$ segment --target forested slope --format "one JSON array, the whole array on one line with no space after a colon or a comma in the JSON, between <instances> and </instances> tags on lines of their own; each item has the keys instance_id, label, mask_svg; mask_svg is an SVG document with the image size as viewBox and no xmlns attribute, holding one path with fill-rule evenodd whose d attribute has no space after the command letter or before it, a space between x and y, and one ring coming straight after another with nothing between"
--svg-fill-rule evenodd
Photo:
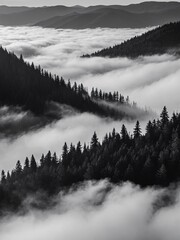
<instances>
[{"instance_id":1,"label":"forested slope","mask_svg":"<svg viewBox=\"0 0 180 240\"><path fill-rule=\"evenodd\" d=\"M70 187L85 180L98 180L108 178L111 182L118 183L126 181L130 181L134 183L139 184L144 187L153 185L166 186L174 182L178 182L180 178L180 114L174 114L170 120L168 114L166 107L164 107L159 120L149 121L146 127L146 133L142 136L140 124L137 120L134 130L133 135L129 135L125 126L123 125L120 133L116 132L115 129L104 137L102 143L98 141L98 137L95 132L89 145L83 144L79 142L76 146L72 144L68 146L64 144L61 156L57 156L55 152L53 155L50 151L45 155L42 155L41 159L37 162L32 154L30 161L27 157L24 164L18 161L13 171L6 173L2 171L0 190L0 207L1 213L5 210L16 210L22 205L27 196L42 196L39 206L36 198L33 207L39 207L46 206L51 196L55 196L59 191Z\"/></svg>"},{"instance_id":2,"label":"forested slope","mask_svg":"<svg viewBox=\"0 0 180 240\"><path fill-rule=\"evenodd\" d=\"M63 78L59 78L58 76L52 76L52 74L45 71L39 67L35 67L33 64L25 63L21 55L20 59L13 54L8 52L2 48L0 48L0 105L15 106L19 106L23 108L23 110L29 110L36 115L44 115L46 112L49 103L55 102L59 104L65 104L70 106L74 108L80 112L88 112L96 114L103 117L111 117L117 119L121 119L124 117L128 117L125 112L116 111L107 106L101 104L96 100L90 96L82 84L78 85L75 82L72 87L70 82L65 82ZM118 101L117 96L116 98L120 105L126 102ZM106 101L108 99L102 99ZM114 94L109 94L112 96ZM109 100L113 100L113 98Z\"/></svg>"},{"instance_id":3,"label":"forested slope","mask_svg":"<svg viewBox=\"0 0 180 240\"><path fill-rule=\"evenodd\" d=\"M169 53L178 54L180 53L180 22L175 22L177 23L170 23L147 32L141 36L135 37L120 44L113 47L110 47L97 52L90 55L85 55L85 57L91 57L95 56L106 57L126 57L135 58L141 56L159 54Z\"/></svg>"}]
</instances>

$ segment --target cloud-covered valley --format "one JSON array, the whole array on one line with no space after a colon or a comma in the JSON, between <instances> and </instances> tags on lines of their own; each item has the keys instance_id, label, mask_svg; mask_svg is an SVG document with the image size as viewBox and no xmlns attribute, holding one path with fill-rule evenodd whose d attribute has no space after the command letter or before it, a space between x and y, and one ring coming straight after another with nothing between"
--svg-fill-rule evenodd
<instances>
[{"instance_id":1,"label":"cloud-covered valley","mask_svg":"<svg viewBox=\"0 0 180 240\"><path fill-rule=\"evenodd\" d=\"M164 105L167 105L169 112L178 111L180 103L179 94L180 85L179 81L180 75L180 60L171 55L144 57L134 60L123 58L112 59L104 58L95 58L85 59L79 57L85 53L90 53L111 45L117 44L127 39L148 30L146 29L111 29L59 30L30 27L0 27L0 44L18 55L23 54L26 61L33 62L52 72L72 81L82 82L90 90L93 86L106 91L118 91L126 96L130 95L130 100L135 101L142 107L147 107L159 113ZM101 181L96 183L89 182L67 194L60 193L55 200L56 204L54 208L47 211L36 211L31 208L25 216L10 216L0 221L0 239L7 240L17 239L22 240L77 240L110 240L153 240L179 240L180 193L178 188L172 192L170 190L149 188L143 190L129 183L118 186L113 186L107 181ZM26 156L30 157L32 153L38 161L42 153L52 152L56 151L58 156L61 155L64 142L75 144L79 141L89 143L94 131L96 131L100 142L107 132L111 132L113 128L120 132L123 122L131 133L138 118L144 131L147 120L155 118L153 114L146 119L139 115L132 121L112 121L112 119L104 119L89 113L79 113L65 106L56 106L65 116L57 121L40 128L34 128L27 132L20 135L16 138L0 137L0 169L12 170L18 160L24 161ZM35 122L38 127L43 119L38 119L29 113L16 109L5 107L0 107L0 129L17 130L17 126L30 126ZM162 207L164 196L174 196L175 193L175 200L170 206Z\"/></svg>"},{"instance_id":2,"label":"cloud-covered valley","mask_svg":"<svg viewBox=\"0 0 180 240\"><path fill-rule=\"evenodd\" d=\"M26 61L34 63L41 66L54 74L58 74L66 79L71 79L72 82L76 81L85 85L90 91L92 87L96 87L105 91L118 91L125 96L129 95L131 101L136 101L140 106L150 108L159 113L164 105L167 105L169 112L179 110L179 83L180 69L179 71L180 60L168 55L147 57L143 57L135 60L124 58L111 59L105 58L92 58L88 59L80 58L81 54L93 52L105 47L112 46L148 30L149 29L105 29L65 30L45 29L37 27L2 27L1 25L0 30L1 37L0 44L4 47L18 55L22 54ZM35 153L35 158L39 158L42 153L46 153L48 150L55 151L60 155L65 140L69 145L72 141L75 145L79 140L82 142L89 142L94 131L96 131L101 141L106 132L110 132L115 127L119 132L123 123L128 126L128 131L132 132L135 122L121 122L104 119L98 117L91 114L78 114L74 116L66 116L64 119L40 129L31 132L21 136L13 140L6 138L1 139L0 143L1 161L1 168L8 169L12 169L19 158L23 162L25 157ZM26 118L31 115L25 113L21 125L27 122L36 120L36 125L41 124L39 119ZM141 123L143 130L146 122L150 119L141 119L137 116ZM6 122L7 130L10 125ZM5 124L1 118L1 125Z\"/></svg>"},{"instance_id":3,"label":"cloud-covered valley","mask_svg":"<svg viewBox=\"0 0 180 240\"><path fill-rule=\"evenodd\" d=\"M139 35L149 30L147 29L95 29L73 30L69 29L65 30L48 29L36 27L0 27L1 40L0 44L9 50L14 52L18 55L22 54L27 61L31 62L33 61L36 65L40 65L54 74L62 76L67 80L81 82L91 90L92 87L97 87L107 91L112 91L117 90L124 95L129 95L132 101L136 101L141 106L149 107L159 112L165 104L171 112L175 111L179 109L179 100L178 96L179 82L178 80L180 75L179 68L180 60L170 55L144 57L134 60L123 58L117 58L113 59L105 58L98 58L82 59L80 56L87 53L91 53L106 47L118 44L136 35Z\"/></svg>"}]
</instances>

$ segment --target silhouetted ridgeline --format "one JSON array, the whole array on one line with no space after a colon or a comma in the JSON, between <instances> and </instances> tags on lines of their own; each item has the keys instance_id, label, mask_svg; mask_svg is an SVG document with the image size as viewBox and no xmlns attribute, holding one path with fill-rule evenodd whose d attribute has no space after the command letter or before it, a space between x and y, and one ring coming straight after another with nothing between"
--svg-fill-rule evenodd
<instances>
[{"instance_id":1,"label":"silhouetted ridgeline","mask_svg":"<svg viewBox=\"0 0 180 240\"><path fill-rule=\"evenodd\" d=\"M138 120L134 129L134 133L131 137L123 124L120 134L113 130L110 134L105 136L101 144L95 132L88 147L87 145L82 146L80 142L75 146L71 145L69 148L65 142L61 157L58 157L54 152L53 156L50 151L37 162L33 155L30 160L27 157L23 165L18 161L15 168L11 173L2 171L0 190L0 205L1 213L6 210L15 210L19 208L27 196L38 195L38 193L46 193L41 196L53 196L63 189L85 180L96 180L108 178L114 183L118 183L124 181L131 181L142 186L157 185L165 186L180 179L180 114L174 114L170 120L168 114L166 107L164 107L159 120L151 122L148 122L145 135L142 135L140 125ZM42 207L45 200L41 199L41 205L36 207Z\"/></svg>"},{"instance_id":2,"label":"silhouetted ridgeline","mask_svg":"<svg viewBox=\"0 0 180 240\"><path fill-rule=\"evenodd\" d=\"M171 23L157 28L146 33L141 35L142 36L135 37L120 44L94 53L90 55L85 55L82 57L91 57L95 56L106 57L126 57L135 58L141 56L159 54L169 53L178 54L180 53L180 22L175 22L177 23Z\"/></svg>"},{"instance_id":3,"label":"silhouetted ridgeline","mask_svg":"<svg viewBox=\"0 0 180 240\"><path fill-rule=\"evenodd\" d=\"M65 104L70 106L76 109L81 112L90 112L96 114L100 116L111 117L117 119L121 119L127 116L124 112L118 111L102 104L98 103L97 99L91 98L86 90L83 86L76 83L72 86L70 82L66 83L63 78L59 78L58 76L53 76L39 67L35 67L33 64L25 63L22 57L18 58L13 54L8 52L2 48L0 48L0 104L1 106L5 105L10 106L10 105L23 107L23 110L28 110L32 111L35 115L44 115L47 111L48 103L55 102L61 104Z\"/></svg>"}]
</instances>

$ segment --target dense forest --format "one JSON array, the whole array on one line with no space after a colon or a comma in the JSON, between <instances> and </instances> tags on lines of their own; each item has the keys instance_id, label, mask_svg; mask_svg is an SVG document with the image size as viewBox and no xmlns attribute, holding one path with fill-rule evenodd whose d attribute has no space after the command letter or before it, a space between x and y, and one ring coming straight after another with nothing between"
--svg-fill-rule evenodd
<instances>
[{"instance_id":1,"label":"dense forest","mask_svg":"<svg viewBox=\"0 0 180 240\"><path fill-rule=\"evenodd\" d=\"M5 211L12 211L16 210L22 206L24 200L29 196L38 196L38 192L45 196L49 196L42 201L47 201L51 196L55 196L60 190L65 189L75 184L88 180L98 180L107 178L114 183L119 183L125 181L130 181L143 187L155 185L162 186L166 186L171 183L179 181L180 177L180 114L174 113L170 119L167 110L164 106L159 120L148 121L145 134L142 133L139 121L137 121L132 135L128 134L127 128L123 124L120 134L113 129L112 133L106 134L102 142L99 141L96 133L93 134L90 145L83 144L79 142L75 147L72 143L69 147L65 142L62 150L62 154L59 158L55 153L53 154L49 151L46 155L42 155L41 159L36 161L33 155L30 159L26 158L24 164L18 161L14 169L10 172L5 173L2 169L0 189L0 209L2 214Z\"/></svg>"},{"instance_id":2,"label":"dense forest","mask_svg":"<svg viewBox=\"0 0 180 240\"><path fill-rule=\"evenodd\" d=\"M40 67L35 67L33 63L31 64L25 62L22 56L19 58L1 47L0 50L0 105L3 106L5 105L10 106L20 106L24 110L29 110L36 115L45 115L47 112L50 103L54 102L68 105L74 108L80 112L88 112L96 114L103 117L111 117L117 119L121 119L124 117L128 117L125 112L117 111L115 109L111 109L110 106L106 106L98 103L97 99L92 98L82 84L78 85L76 82L72 86L70 81L66 82L62 77L60 78L57 76L52 76L52 74L45 71Z\"/></svg>"},{"instance_id":3,"label":"dense forest","mask_svg":"<svg viewBox=\"0 0 180 240\"><path fill-rule=\"evenodd\" d=\"M152 30L145 33L140 36L136 37L133 38L113 47L108 48L94 53L90 55L83 55L83 57L95 57L93 56L102 57L126 57L135 58L141 56L159 54L169 53L178 54L180 53L179 49L180 47L180 22L175 22L177 23L172 23L164 25Z\"/></svg>"}]
</instances>

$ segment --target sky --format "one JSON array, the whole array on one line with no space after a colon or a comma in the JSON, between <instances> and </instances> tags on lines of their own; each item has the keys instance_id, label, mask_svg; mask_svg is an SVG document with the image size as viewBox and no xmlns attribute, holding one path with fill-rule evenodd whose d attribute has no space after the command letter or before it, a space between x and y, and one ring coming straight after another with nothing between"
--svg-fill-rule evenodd
<instances>
[{"instance_id":1,"label":"sky","mask_svg":"<svg viewBox=\"0 0 180 240\"><path fill-rule=\"evenodd\" d=\"M127 5L132 3L136 3L143 2L143 0L142 1L140 0L50 0L52 1L46 0L0 0L0 5L20 6L33 6L58 5L67 5L65 6L80 5L86 6L93 5L97 5L101 4L106 5L118 4ZM164 0L158 0L162 2ZM170 0L168 1L172 1L174 0Z\"/></svg>"}]
</instances>

